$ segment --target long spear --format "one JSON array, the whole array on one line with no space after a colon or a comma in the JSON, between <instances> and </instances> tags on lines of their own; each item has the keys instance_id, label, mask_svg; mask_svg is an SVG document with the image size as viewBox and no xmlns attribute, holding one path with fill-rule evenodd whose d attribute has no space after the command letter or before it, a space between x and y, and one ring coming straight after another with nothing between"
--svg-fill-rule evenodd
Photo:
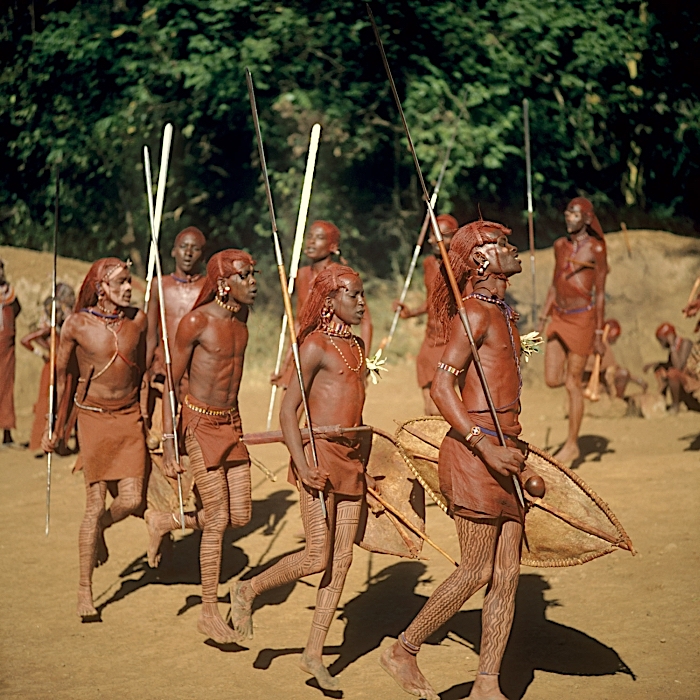
<instances>
[{"instance_id":1,"label":"long spear","mask_svg":"<svg viewBox=\"0 0 700 700\"><path fill-rule=\"evenodd\" d=\"M426 213L412 257L399 299L399 303L393 317L388 336L380 343L380 348L386 353L392 341L398 322L403 304L410 286L417 263L425 238L430 221L428 213ZM441 169L431 199L431 205L434 209L440 190L441 186L449 161L452 149L457 135L458 125L457 125L451 137Z\"/></svg>"},{"instance_id":2,"label":"long spear","mask_svg":"<svg viewBox=\"0 0 700 700\"><path fill-rule=\"evenodd\" d=\"M318 470L319 465L309 408L302 373L290 294L279 238L264 150L251 71L246 67L246 79L259 154L263 178L266 191L275 254L278 272L283 298L290 340L297 376L299 382L303 406L309 434L309 439L314 467ZM323 494L319 491L318 496L323 514L325 519L327 515Z\"/></svg>"},{"instance_id":3,"label":"long spear","mask_svg":"<svg viewBox=\"0 0 700 700\"><path fill-rule=\"evenodd\" d=\"M168 399L172 421L173 433L176 433L175 427L177 423L177 410L173 377L172 372L172 362L169 345L162 280L162 272L157 243L161 224L167 178L167 174L173 130L172 124L165 124L161 154L161 160L156 198L155 212L153 212L153 201L151 167L148 147L144 145L144 169L149 207L152 248L155 252L154 261L156 271L159 297L159 306L168 392ZM180 523L183 532L185 529L185 520L181 476L178 471L177 478ZM180 464L178 437L174 437L174 446L176 462Z\"/></svg>"},{"instance_id":4,"label":"long spear","mask_svg":"<svg viewBox=\"0 0 700 700\"><path fill-rule=\"evenodd\" d=\"M57 164L56 169L55 202L54 207L53 263L52 272L52 297L50 326L49 391L48 434L49 441L52 440L55 420L55 383L57 339L56 325L57 305L57 252L59 217L60 172ZM52 455L50 451L47 455L46 509L45 524L45 536L49 536L50 526L51 477L52 467Z\"/></svg>"},{"instance_id":5,"label":"long spear","mask_svg":"<svg viewBox=\"0 0 700 700\"><path fill-rule=\"evenodd\" d=\"M146 288L144 296L144 306L143 310L147 315L151 295L152 283L154 273L155 261L158 256L158 248L159 228L155 240L155 245L152 236L150 237L149 254L146 282ZM148 198L149 219L151 231L153 230L154 214L154 210L152 196L152 191ZM150 162L149 160L149 170L146 175L147 183L151 181ZM144 151L147 149L144 146Z\"/></svg>"},{"instance_id":6,"label":"long spear","mask_svg":"<svg viewBox=\"0 0 700 700\"><path fill-rule=\"evenodd\" d=\"M303 185L290 266L288 288L290 296L294 292L295 282L298 272L309 205L316 159L321 132L321 126L317 123L312 126L306 169ZM283 313L281 323L281 329L278 344L278 350L274 373L279 374L284 353L285 341L287 330L287 314ZM277 385L273 383L268 411L266 429L270 430L276 395Z\"/></svg>"},{"instance_id":7,"label":"long spear","mask_svg":"<svg viewBox=\"0 0 700 700\"><path fill-rule=\"evenodd\" d=\"M530 261L532 284L532 321L533 327L537 324L536 286L535 255L532 185L531 157L529 118L529 103L527 97L523 101L523 113L526 167L527 204L528 214L528 230L530 254Z\"/></svg>"},{"instance_id":8,"label":"long spear","mask_svg":"<svg viewBox=\"0 0 700 700\"><path fill-rule=\"evenodd\" d=\"M371 7L367 3L367 10L396 105L402 122L428 211L434 236L438 244L443 262L455 300L459 316L469 341L474 362L494 424L501 445L505 447L506 443L498 418L495 407L472 332L460 290L451 265L441 232L437 223L415 148L391 71ZM519 482L516 476L512 475L514 488L522 507L525 508L523 493Z\"/></svg>"}]
</instances>

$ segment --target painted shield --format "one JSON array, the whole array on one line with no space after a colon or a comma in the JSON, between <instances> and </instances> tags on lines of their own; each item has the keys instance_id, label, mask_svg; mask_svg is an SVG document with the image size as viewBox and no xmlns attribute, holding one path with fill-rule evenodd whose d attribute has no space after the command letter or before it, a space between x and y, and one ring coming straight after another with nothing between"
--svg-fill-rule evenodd
<instances>
[{"instance_id":1,"label":"painted shield","mask_svg":"<svg viewBox=\"0 0 700 700\"><path fill-rule=\"evenodd\" d=\"M380 430L374 429L372 440L372 447L366 471L377 480L381 497L415 527L425 533L425 497L423 489L410 467L410 463L404 458L399 450L394 438ZM359 526L356 542L363 548L371 552L394 555L415 559L419 558L423 541L396 516L381 508L376 514L370 508L366 508Z\"/></svg>"},{"instance_id":2,"label":"painted shield","mask_svg":"<svg viewBox=\"0 0 700 700\"><path fill-rule=\"evenodd\" d=\"M542 477L546 486L546 494L541 498L535 498L524 492L528 503L522 561L526 565L536 567L563 567L581 564L619 549L625 549L634 554L632 542L608 506L580 477L547 453L532 445L528 445L527 468ZM450 426L442 417L423 417L403 423L397 431L397 443L416 477L430 497L447 513L447 505L439 487L438 468L439 447Z\"/></svg>"}]
</instances>

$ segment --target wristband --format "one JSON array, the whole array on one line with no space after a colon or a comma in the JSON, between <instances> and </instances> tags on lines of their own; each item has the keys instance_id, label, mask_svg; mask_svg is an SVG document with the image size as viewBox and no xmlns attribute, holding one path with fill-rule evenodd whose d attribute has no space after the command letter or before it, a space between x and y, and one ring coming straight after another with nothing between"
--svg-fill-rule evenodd
<instances>
[{"instance_id":1,"label":"wristband","mask_svg":"<svg viewBox=\"0 0 700 700\"><path fill-rule=\"evenodd\" d=\"M604 333L603 329L596 329L595 332L596 335L602 335Z\"/></svg>"},{"instance_id":2,"label":"wristband","mask_svg":"<svg viewBox=\"0 0 700 700\"><path fill-rule=\"evenodd\" d=\"M163 440L167 440L169 439L174 440L176 439L176 435L174 434L164 434L166 433L162 434L162 438Z\"/></svg>"}]
</instances>

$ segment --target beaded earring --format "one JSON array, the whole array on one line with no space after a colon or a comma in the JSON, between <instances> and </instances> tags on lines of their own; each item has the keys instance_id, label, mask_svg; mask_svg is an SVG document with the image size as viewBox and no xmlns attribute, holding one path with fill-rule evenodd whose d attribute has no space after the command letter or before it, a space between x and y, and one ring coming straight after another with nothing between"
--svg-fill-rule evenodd
<instances>
[{"instance_id":1,"label":"beaded earring","mask_svg":"<svg viewBox=\"0 0 700 700\"><path fill-rule=\"evenodd\" d=\"M321 319L320 328L323 330L329 327L333 317L334 311L332 302L330 298L326 298L322 309L320 313Z\"/></svg>"}]
</instances>

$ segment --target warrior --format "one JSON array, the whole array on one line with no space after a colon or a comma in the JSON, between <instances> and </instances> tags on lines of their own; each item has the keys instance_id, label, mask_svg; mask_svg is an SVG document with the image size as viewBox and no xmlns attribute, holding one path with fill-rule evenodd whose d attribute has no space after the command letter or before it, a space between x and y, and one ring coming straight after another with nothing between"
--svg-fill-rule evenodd
<instances>
[{"instance_id":1,"label":"warrior","mask_svg":"<svg viewBox=\"0 0 700 700\"><path fill-rule=\"evenodd\" d=\"M14 405L15 360L15 320L22 310L13 286L6 279L4 261L0 258L0 429L3 433L2 447L15 447L11 432L16 426L16 419Z\"/></svg>"},{"instance_id":2,"label":"warrior","mask_svg":"<svg viewBox=\"0 0 700 700\"><path fill-rule=\"evenodd\" d=\"M180 436L186 448L202 508L185 516L185 527L202 531L200 547L200 566L202 585L202 608L197 627L200 632L220 644L240 641L239 635L225 623L218 609L218 589L224 532L228 526L241 527L249 522L251 515L251 482L249 454L241 441L242 429L238 398L248 337L247 319L257 293L254 260L245 251L230 249L215 254L208 262L204 286L192 309L180 321L172 350L172 377L176 387L189 368L189 386L182 402ZM181 526L177 515L149 509L144 513L149 530L148 561L153 568L158 565L158 552L163 535ZM185 470L175 459L174 440L178 439L173 428L168 402L163 401L163 452L165 474L173 478Z\"/></svg>"},{"instance_id":3,"label":"warrior","mask_svg":"<svg viewBox=\"0 0 700 700\"><path fill-rule=\"evenodd\" d=\"M438 466L440 485L454 519L461 550L461 564L433 593L422 610L393 645L382 654L380 664L407 693L431 700L439 698L418 667L416 657L426 639L460 610L464 603L482 587L488 585L482 613L482 632L479 667L470 697L506 700L499 690L499 671L512 623L519 573L524 514L514 490L513 476L521 473L525 459L518 436L521 430L519 418L522 381L520 371L520 339L516 325L517 315L504 300L508 278L522 270L516 248L507 241L510 230L501 224L480 220L461 227L453 236L449 258L462 294L471 280L474 290L464 297L465 308L507 445L501 447L474 363L471 348L457 310L443 265L429 300L442 336L449 338L433 381L431 395L438 409L452 427L441 444ZM456 381L462 396L454 391Z\"/></svg>"},{"instance_id":4,"label":"warrior","mask_svg":"<svg viewBox=\"0 0 700 700\"><path fill-rule=\"evenodd\" d=\"M303 308L318 275L321 271L332 265L346 264L340 253L340 230L332 223L327 221L320 220L312 222L306 237L305 254L313 264L299 267L295 288L297 300L297 319ZM279 374L273 374L270 379L271 383L283 388L287 387L294 373L291 349L287 353L282 369ZM360 335L366 347L370 349L373 329L369 309L365 304L365 312L360 327ZM338 257L338 261L334 260L333 256Z\"/></svg>"},{"instance_id":5,"label":"warrior","mask_svg":"<svg viewBox=\"0 0 700 700\"><path fill-rule=\"evenodd\" d=\"M292 382L287 390L280 413L280 424L291 459L289 481L298 487L305 542L305 550L290 554L260 574L248 580L237 582L231 591L231 620L243 638L252 636L251 610L254 599L264 592L316 573L324 572L319 586L310 634L300 661L300 668L315 677L321 687L330 691L340 686L323 665L322 652L327 633L335 612L352 559L354 541L365 500L365 487L376 488L375 482L365 471L371 443L367 438L316 439L319 470L313 466L309 445L303 444L296 414L303 401L298 382ZM366 308L362 283L358 274L348 266L332 265L319 273L298 320L301 366L312 423L318 425L338 425L349 428L361 425L367 372L364 342L352 333L351 326L360 324ZM320 498L324 498L328 507L328 521L324 517Z\"/></svg>"},{"instance_id":6,"label":"warrior","mask_svg":"<svg viewBox=\"0 0 700 700\"><path fill-rule=\"evenodd\" d=\"M171 253L175 263L175 271L171 274L163 277L162 281L168 337L175 338L178 325L183 316L192 309L205 283L205 278L198 272L206 240L202 232L194 227L187 227L176 236ZM153 284L148 313L148 332L147 361L153 377L165 377L163 350L160 341L161 336L160 323L158 286ZM186 392L186 386L182 389Z\"/></svg>"},{"instance_id":7,"label":"warrior","mask_svg":"<svg viewBox=\"0 0 700 700\"><path fill-rule=\"evenodd\" d=\"M681 401L689 408L693 410L700 410L700 343L695 343L691 340L678 335L674 326L668 322L664 322L657 328L656 337L661 347L668 351L668 358L666 362L660 363L650 363L644 366L644 373L653 368L657 381L659 392L665 396L668 389L671 395L671 404L668 409L671 413L678 413Z\"/></svg>"},{"instance_id":8,"label":"warrior","mask_svg":"<svg viewBox=\"0 0 700 700\"><path fill-rule=\"evenodd\" d=\"M147 452L139 393L145 368L147 320L143 312L130 306L132 285L129 264L115 258L103 258L92 265L80 289L74 313L64 321L56 360L58 409L55 430L50 441L47 428L42 443L43 451L52 452L70 431L72 420L67 420L69 403L73 399L81 445L78 469L83 469L86 488L86 509L79 533L80 577L78 593L78 613L85 621L99 617L93 603L92 569L108 560L103 534L105 529L137 512L142 507L144 478L147 462ZM108 489L114 498L106 511L105 499ZM77 379L71 370L76 361L78 369ZM77 389L72 397L76 379Z\"/></svg>"},{"instance_id":9,"label":"warrior","mask_svg":"<svg viewBox=\"0 0 700 700\"><path fill-rule=\"evenodd\" d=\"M52 297L48 296L44 301L44 313L38 328L22 337L20 341L21 345L43 359L44 363L40 379L38 397L33 409L34 417L29 443L29 449L36 452L41 449L41 443L49 410L50 366L48 353L51 330L50 321L52 301ZM56 288L57 305L56 310L56 333L60 336L61 327L75 305L75 293L72 287L64 283L57 283ZM59 452L65 452L65 444L59 444ZM35 456L44 456L42 452Z\"/></svg>"},{"instance_id":10,"label":"warrior","mask_svg":"<svg viewBox=\"0 0 700 700\"><path fill-rule=\"evenodd\" d=\"M600 379L605 387L607 392L610 397L624 398L627 385L631 382L638 385L642 390L642 392L646 392L648 386L646 382L632 375L628 369L618 364L612 347L617 341L621 334L621 324L615 319L607 319L604 324L604 328L608 328L607 339L604 343L605 352L602 356L599 369ZM595 367L595 354L590 354L587 360L582 379L586 386Z\"/></svg>"},{"instance_id":11,"label":"warrior","mask_svg":"<svg viewBox=\"0 0 700 700\"><path fill-rule=\"evenodd\" d=\"M605 282L608 270L605 244L602 230L590 201L581 196L570 201L565 212L567 236L557 239L554 244L555 262L553 281L547 295L540 320L540 332L551 316L546 332L545 381L552 388L565 385L569 396L569 426L567 439L555 456L560 461L570 463L579 457L578 437L582 420L584 403L582 377L587 358L593 351L603 356L606 350L602 341L605 297Z\"/></svg>"},{"instance_id":12,"label":"warrior","mask_svg":"<svg viewBox=\"0 0 700 700\"><path fill-rule=\"evenodd\" d=\"M430 391L437 366L445 347L445 341L439 334L435 317L427 300L413 310L395 300L393 307L394 311L401 305L400 317L405 319L427 314L428 316L424 339L416 360L417 379L423 395L424 405L424 414L429 415L439 415L436 406L430 395ZM423 264L426 293L429 298L438 276L440 253L437 243L431 230L429 241L432 248L432 254L425 257ZM452 236L458 227L458 222L454 217L448 214L443 214L437 217L437 222L443 237L446 249L449 251Z\"/></svg>"}]
</instances>

